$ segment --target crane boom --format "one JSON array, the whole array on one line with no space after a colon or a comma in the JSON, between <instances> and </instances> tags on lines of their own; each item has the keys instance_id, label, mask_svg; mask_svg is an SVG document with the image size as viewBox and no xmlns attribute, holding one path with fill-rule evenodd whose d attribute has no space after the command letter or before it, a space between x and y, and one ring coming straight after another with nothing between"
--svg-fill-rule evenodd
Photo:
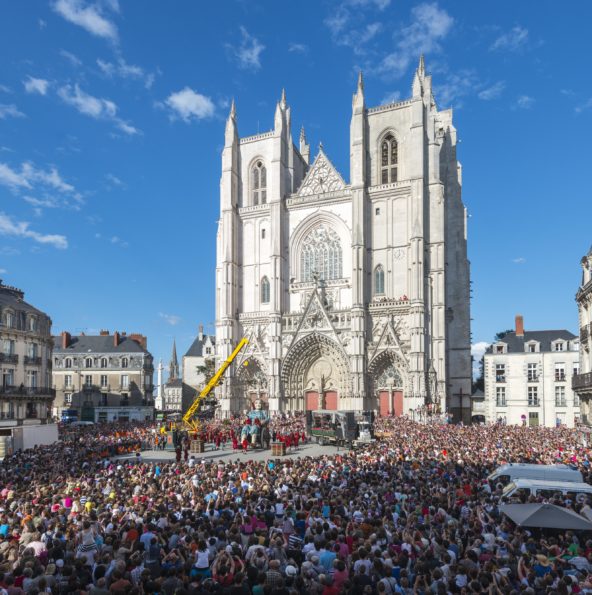
<instances>
[{"instance_id":1,"label":"crane boom","mask_svg":"<svg viewBox=\"0 0 592 595\"><path fill-rule=\"evenodd\" d=\"M222 376L241 350L249 341L243 337L232 353L220 367L216 373L202 390L191 405L183 417L182 420L185 425L190 427L194 430L197 430L197 425L193 419L202 402L219 382Z\"/></svg>"}]
</instances>

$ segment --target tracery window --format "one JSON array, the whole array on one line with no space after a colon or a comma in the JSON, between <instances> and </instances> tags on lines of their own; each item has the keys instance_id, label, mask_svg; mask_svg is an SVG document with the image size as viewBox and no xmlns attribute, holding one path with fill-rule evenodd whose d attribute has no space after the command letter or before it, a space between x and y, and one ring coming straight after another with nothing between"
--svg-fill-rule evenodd
<instances>
[{"instance_id":1,"label":"tracery window","mask_svg":"<svg viewBox=\"0 0 592 595\"><path fill-rule=\"evenodd\" d=\"M375 384L377 388L383 388L391 386L402 387L403 383L399 370L396 368L394 363L390 363L383 371L378 377Z\"/></svg>"},{"instance_id":2,"label":"tracery window","mask_svg":"<svg viewBox=\"0 0 592 595\"><path fill-rule=\"evenodd\" d=\"M380 294L384 294L384 270L381 264L375 267L374 276L374 282L375 294L379 295Z\"/></svg>"},{"instance_id":3,"label":"tracery window","mask_svg":"<svg viewBox=\"0 0 592 595\"><path fill-rule=\"evenodd\" d=\"M252 201L253 205L264 204L266 203L266 169L262 161L258 160L252 168L251 173L252 195Z\"/></svg>"},{"instance_id":4,"label":"tracery window","mask_svg":"<svg viewBox=\"0 0 592 595\"><path fill-rule=\"evenodd\" d=\"M342 277L342 250L339 237L336 232L323 226L319 226L309 233L304 240L300 258L300 273L302 282L308 282L313 281L315 273L319 275L319 278L325 280L338 279Z\"/></svg>"},{"instance_id":5,"label":"tracery window","mask_svg":"<svg viewBox=\"0 0 592 595\"><path fill-rule=\"evenodd\" d=\"M268 279L265 275L261 281L261 302L265 304L269 303L270 301L270 284Z\"/></svg>"},{"instance_id":6,"label":"tracery window","mask_svg":"<svg viewBox=\"0 0 592 595\"><path fill-rule=\"evenodd\" d=\"M388 134L383 140L381 144L381 183L384 184L395 182L397 181L398 157L398 145L396 140L392 134Z\"/></svg>"}]
</instances>

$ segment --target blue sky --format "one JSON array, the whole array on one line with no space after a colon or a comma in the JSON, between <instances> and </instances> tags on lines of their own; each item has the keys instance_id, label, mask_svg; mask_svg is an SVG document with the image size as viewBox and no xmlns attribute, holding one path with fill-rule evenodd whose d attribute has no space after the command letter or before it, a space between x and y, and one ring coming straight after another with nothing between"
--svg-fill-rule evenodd
<instances>
[{"instance_id":1,"label":"blue sky","mask_svg":"<svg viewBox=\"0 0 592 595\"><path fill-rule=\"evenodd\" d=\"M495 332L512 326L515 313L523 313L526 328L578 328L574 295L580 279L579 261L592 242L588 174L591 163L588 142L592 121L592 80L589 74L591 2L520 2L404 2L400 0L352 0L309 2L128 2L113 0L42 0L1 4L0 13L0 269L3 280L25 289L28 300L52 315L54 331L91 332L104 328L146 333L153 354L168 361L174 336L181 354L187 349L201 321L213 333L215 245L221 146L230 99L236 98L239 133L244 136L271 129L275 104L285 86L296 138L302 123L313 148L320 143L347 180L351 97L359 68L364 70L368 105L408 96L419 53L424 52L439 106L454 108L463 173L463 198L470 212L469 243L473 285L473 343L489 342Z\"/></svg>"}]
</instances>

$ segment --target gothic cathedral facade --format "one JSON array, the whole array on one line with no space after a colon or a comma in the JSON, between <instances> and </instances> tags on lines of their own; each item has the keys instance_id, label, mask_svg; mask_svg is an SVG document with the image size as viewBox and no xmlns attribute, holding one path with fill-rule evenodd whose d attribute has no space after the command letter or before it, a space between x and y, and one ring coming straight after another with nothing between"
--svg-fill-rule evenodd
<instances>
[{"instance_id":1,"label":"gothic cathedral facade","mask_svg":"<svg viewBox=\"0 0 592 595\"><path fill-rule=\"evenodd\" d=\"M303 130L297 148L291 137L291 113L284 92L276 107L273 130L265 133L239 138L234 103L226 124L222 164L216 274L216 358L223 362L243 336L249 340L217 390L223 416L251 409L258 398L272 411L300 411L311 409L374 410L383 414L420 415L445 411L457 419L470 417L468 402L471 388L469 263L467 258L466 213L461 197L461 168L456 156L457 137L450 110L438 111L422 58L414 76L411 99L376 107L366 108L361 74L353 98L350 131L350 176L347 184L320 146L313 163Z\"/></svg>"}]
</instances>

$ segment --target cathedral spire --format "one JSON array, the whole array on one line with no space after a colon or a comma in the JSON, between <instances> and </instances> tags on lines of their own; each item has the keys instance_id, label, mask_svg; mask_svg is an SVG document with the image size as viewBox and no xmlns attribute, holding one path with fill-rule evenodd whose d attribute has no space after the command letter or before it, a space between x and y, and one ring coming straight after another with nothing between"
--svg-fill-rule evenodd
<instances>
[{"instance_id":1,"label":"cathedral spire","mask_svg":"<svg viewBox=\"0 0 592 595\"><path fill-rule=\"evenodd\" d=\"M364 93L364 85L362 72L360 70L358 77L357 87L356 92L353 96L352 104L352 108L354 112L358 111L363 110L365 106Z\"/></svg>"},{"instance_id":2,"label":"cathedral spire","mask_svg":"<svg viewBox=\"0 0 592 595\"><path fill-rule=\"evenodd\" d=\"M424 88L425 74L425 67L424 56L425 55L421 54L418 67L415 72L413 81L412 86L412 97L418 97L423 95Z\"/></svg>"},{"instance_id":3,"label":"cathedral spire","mask_svg":"<svg viewBox=\"0 0 592 595\"><path fill-rule=\"evenodd\" d=\"M308 143L306 138L304 126L302 125L300 133L299 146L299 151L306 164L310 164L310 146Z\"/></svg>"},{"instance_id":4,"label":"cathedral spire","mask_svg":"<svg viewBox=\"0 0 592 595\"><path fill-rule=\"evenodd\" d=\"M236 122L236 111L235 102L233 98L232 100L230 110L226 123L225 132L225 145L230 146L238 140L238 134Z\"/></svg>"},{"instance_id":5,"label":"cathedral spire","mask_svg":"<svg viewBox=\"0 0 592 595\"><path fill-rule=\"evenodd\" d=\"M280 103L280 106L282 110L285 110L287 105L286 95L285 88L282 88Z\"/></svg>"},{"instance_id":6,"label":"cathedral spire","mask_svg":"<svg viewBox=\"0 0 592 595\"><path fill-rule=\"evenodd\" d=\"M169 380L173 379L177 379L179 376L179 368L176 349L176 343L175 338L173 342L172 353L171 358L169 366Z\"/></svg>"},{"instance_id":7,"label":"cathedral spire","mask_svg":"<svg viewBox=\"0 0 592 595\"><path fill-rule=\"evenodd\" d=\"M423 52L420 56L418 68L417 70L420 77L423 78L425 75L425 64L424 55Z\"/></svg>"}]
</instances>

